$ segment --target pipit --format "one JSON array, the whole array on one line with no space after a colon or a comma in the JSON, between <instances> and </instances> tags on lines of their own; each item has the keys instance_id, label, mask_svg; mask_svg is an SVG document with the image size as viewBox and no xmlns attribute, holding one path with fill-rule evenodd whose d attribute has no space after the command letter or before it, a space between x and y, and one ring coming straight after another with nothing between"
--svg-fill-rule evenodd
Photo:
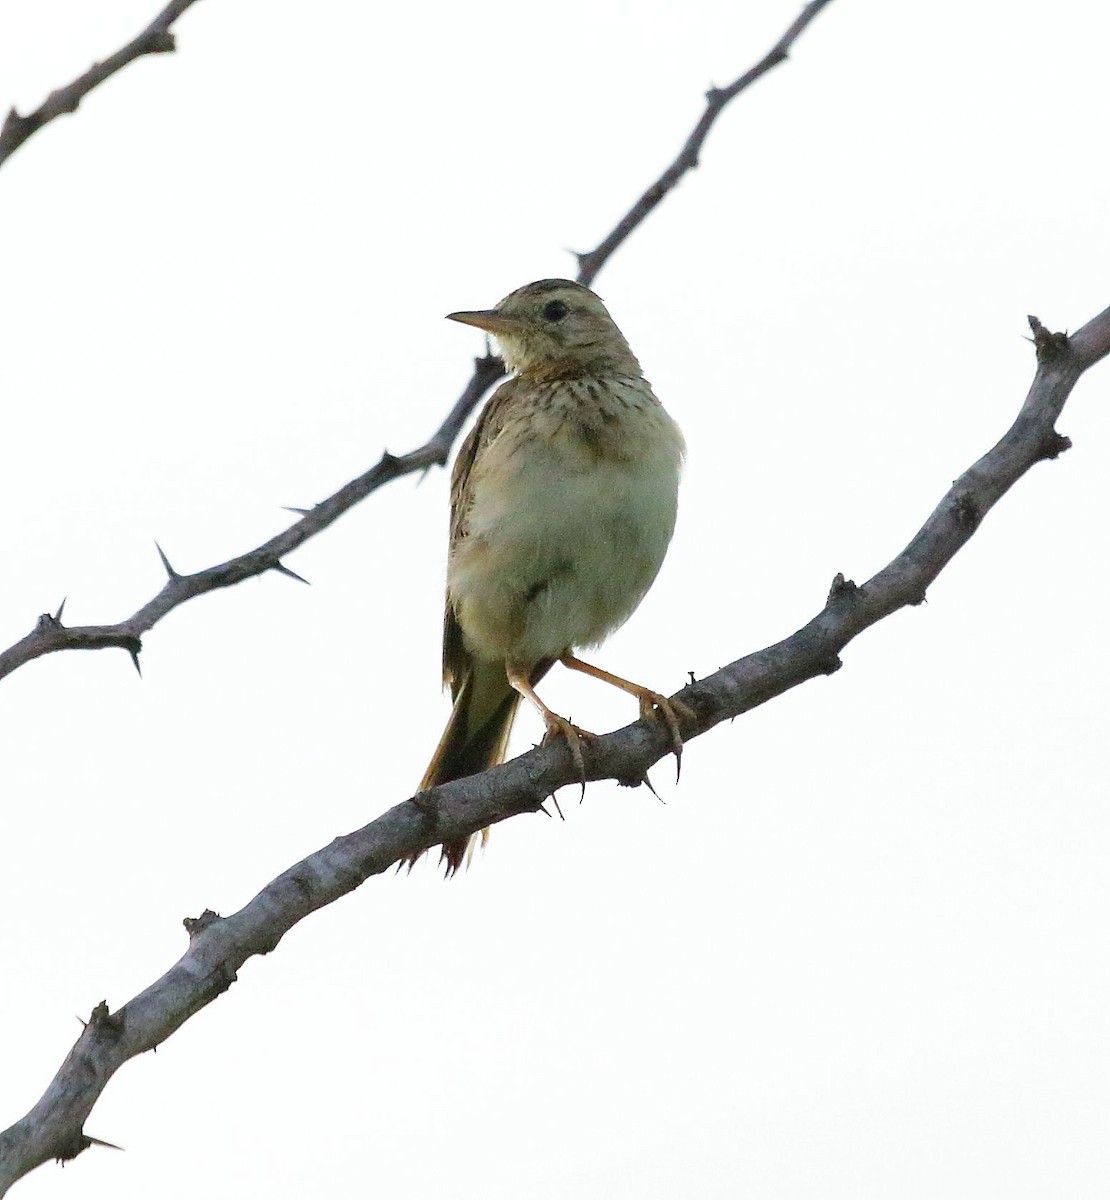
<instances>
[{"instance_id":1,"label":"pipit","mask_svg":"<svg viewBox=\"0 0 1110 1200\"><path fill-rule=\"evenodd\" d=\"M491 396L453 464L442 674L455 702L447 727L421 783L421 790L476 773L503 760L512 722L522 696L539 711L550 737L564 738L585 781L580 736L589 736L552 711L533 687L557 661L636 696L643 717L658 713L667 725L675 754L681 754L681 706L656 692L579 660L572 652L579 647L598 645L633 613L657 575L673 532L684 443L678 427L655 397L624 337L595 293L570 280L552 279L531 283L510 294L491 310L454 312L448 318L486 330L496 338L512 377ZM472 839L443 844L441 858L449 875L458 870Z\"/></svg>"}]
</instances>

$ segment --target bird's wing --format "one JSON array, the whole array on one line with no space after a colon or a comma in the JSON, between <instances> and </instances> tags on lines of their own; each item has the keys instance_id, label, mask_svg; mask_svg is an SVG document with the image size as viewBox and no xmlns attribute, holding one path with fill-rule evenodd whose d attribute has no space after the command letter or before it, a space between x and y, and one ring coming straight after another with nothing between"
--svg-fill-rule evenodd
<instances>
[{"instance_id":1,"label":"bird's wing","mask_svg":"<svg viewBox=\"0 0 1110 1200\"><path fill-rule=\"evenodd\" d=\"M452 471L449 546L449 555L458 542L467 536L467 520L472 500L471 474L474 463L483 449L494 440L504 426L506 416L517 392L518 379L511 378L500 386L485 404L476 423L464 441L455 460ZM457 698L470 668L470 656L465 647L462 633L449 597L445 606L443 642L443 680L451 689L453 699Z\"/></svg>"}]
</instances>

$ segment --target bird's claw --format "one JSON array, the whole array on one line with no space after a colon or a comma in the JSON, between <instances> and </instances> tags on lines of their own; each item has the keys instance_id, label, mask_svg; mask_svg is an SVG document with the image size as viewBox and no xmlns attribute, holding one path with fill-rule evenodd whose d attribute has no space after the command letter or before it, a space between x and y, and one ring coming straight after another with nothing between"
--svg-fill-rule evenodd
<instances>
[{"instance_id":1,"label":"bird's claw","mask_svg":"<svg viewBox=\"0 0 1110 1200\"><path fill-rule=\"evenodd\" d=\"M570 721L551 713L547 719L547 731L542 742L546 745L557 739L562 739L569 748L581 785L583 798L585 793L586 777L585 765L581 745L582 740L594 740L595 735L574 725Z\"/></svg>"},{"instance_id":2,"label":"bird's claw","mask_svg":"<svg viewBox=\"0 0 1110 1200\"><path fill-rule=\"evenodd\" d=\"M671 749L676 759L676 782L680 779L682 751L684 743L681 730L681 719L693 723L697 717L690 708L680 701L671 699L659 693L646 690L639 695L641 719L654 719L656 712L662 717L670 736Z\"/></svg>"}]
</instances>

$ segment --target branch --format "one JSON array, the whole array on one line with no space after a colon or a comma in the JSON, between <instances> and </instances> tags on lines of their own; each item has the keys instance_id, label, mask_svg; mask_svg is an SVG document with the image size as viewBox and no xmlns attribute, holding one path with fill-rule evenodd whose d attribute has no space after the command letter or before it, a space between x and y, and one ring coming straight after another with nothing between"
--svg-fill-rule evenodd
<instances>
[{"instance_id":1,"label":"branch","mask_svg":"<svg viewBox=\"0 0 1110 1200\"><path fill-rule=\"evenodd\" d=\"M142 635L170 611L194 597L238 583L271 570L299 579L281 560L381 486L409 474L446 463L452 445L466 419L488 387L505 373L500 358L489 355L477 360L473 378L438 430L424 445L399 458L385 451L376 465L348 483L323 502L306 512L287 530L246 553L193 574L183 575L175 571L165 553L157 546L168 579L159 592L130 617L111 625L67 627L61 623L61 612L41 615L33 631L0 654L0 679L31 660L59 650L93 650L114 647L128 650L137 668Z\"/></svg>"},{"instance_id":2,"label":"branch","mask_svg":"<svg viewBox=\"0 0 1110 1200\"><path fill-rule=\"evenodd\" d=\"M578 282L589 286L608 259L687 173L699 165L699 154L713 125L726 105L741 92L787 58L793 44L830 0L811 0L771 50L758 62L725 89L711 88L706 95L706 109L673 162L643 194L614 228L593 251L575 255L579 265Z\"/></svg>"},{"instance_id":3,"label":"branch","mask_svg":"<svg viewBox=\"0 0 1110 1200\"><path fill-rule=\"evenodd\" d=\"M210 912L185 923L191 939L187 952L166 974L115 1012L100 1004L38 1104L0 1136L0 1197L18 1179L50 1158L70 1159L97 1141L84 1133L84 1123L112 1074L129 1059L162 1043L191 1016L227 990L248 958L272 951L295 924L406 857L446 840L456 840L515 815L537 811L558 788L580 780L568 748L561 742L534 750L482 774L431 789L397 805L362 829L337 839L284 872L238 912L224 919ZM1050 332L1031 316L1038 365L1033 384L1015 422L995 446L959 477L906 548L861 587L837 575L824 607L807 625L781 642L740 659L677 694L696 719L683 730L688 741L811 678L838 670L840 650L863 630L906 605L921 604L929 585L977 529L984 515L1035 462L1056 457L1071 444L1053 428L1080 374L1110 352L1110 307L1072 336ZM635 786L669 749L669 735L660 722L642 721L583 745L587 777Z\"/></svg>"},{"instance_id":4,"label":"branch","mask_svg":"<svg viewBox=\"0 0 1110 1200\"><path fill-rule=\"evenodd\" d=\"M378 463L315 507L284 532L242 555L190 575L177 574L159 547L168 578L161 590L134 614L114 624L66 628L61 622L61 612L41 615L33 631L0 653L0 679L40 656L64 650L126 649L138 669L142 635L174 608L199 595L236 584L270 570L300 579L280 560L334 522L341 515L383 485L409 474L445 464L458 433L483 396L505 373L500 359L490 354L476 360L473 374L447 418L428 442L400 458L385 452ZM767 55L727 88L709 91L707 108L673 164L639 200L600 245L588 255L579 255L579 282L591 283L613 252L649 214L685 173L697 165L697 156L722 108L733 98L786 57L790 47L829 0L812 0ZM38 120L39 125L64 111L72 111L86 92L134 57L174 48L168 25L195 0L176 0L131 44L63 90L53 93L41 108L26 118L11 112L0 136L0 164L3 160L9 125ZM32 128L7 150L7 154L29 135Z\"/></svg>"},{"instance_id":5,"label":"branch","mask_svg":"<svg viewBox=\"0 0 1110 1200\"><path fill-rule=\"evenodd\" d=\"M52 92L38 108L25 115L20 115L13 106L0 129L0 166L36 131L59 116L75 112L83 98L96 87L131 62L148 55L174 52L177 43L169 28L196 0L173 0L138 36L104 61L95 64L71 83Z\"/></svg>"}]
</instances>

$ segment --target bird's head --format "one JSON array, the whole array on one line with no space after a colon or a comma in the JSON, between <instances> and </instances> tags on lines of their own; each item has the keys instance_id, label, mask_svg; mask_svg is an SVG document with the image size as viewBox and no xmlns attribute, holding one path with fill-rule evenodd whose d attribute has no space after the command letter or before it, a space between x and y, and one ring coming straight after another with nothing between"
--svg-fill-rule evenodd
<instances>
[{"instance_id":1,"label":"bird's head","mask_svg":"<svg viewBox=\"0 0 1110 1200\"><path fill-rule=\"evenodd\" d=\"M496 337L507 367L518 374L551 378L588 374L640 376L640 366L599 297L582 285L565 279L547 279L525 285L508 295L492 309L450 313L447 318L481 328Z\"/></svg>"}]
</instances>

